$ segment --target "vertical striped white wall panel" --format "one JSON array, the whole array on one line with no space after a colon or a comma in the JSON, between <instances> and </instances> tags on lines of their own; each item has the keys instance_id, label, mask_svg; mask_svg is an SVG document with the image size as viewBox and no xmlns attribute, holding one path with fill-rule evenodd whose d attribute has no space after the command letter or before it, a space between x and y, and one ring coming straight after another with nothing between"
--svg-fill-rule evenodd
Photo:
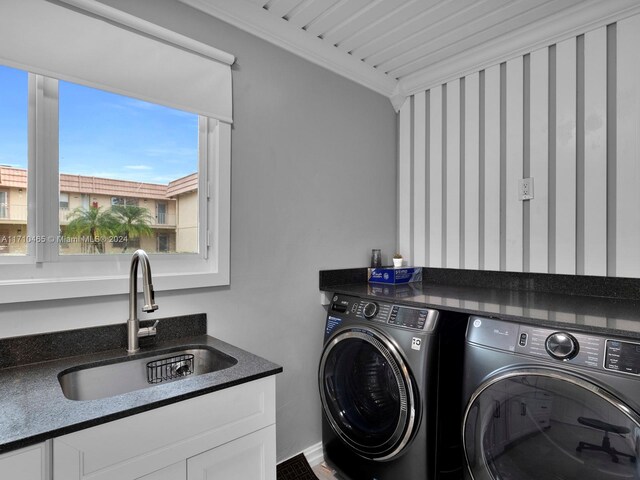
<instances>
[{"instance_id":1,"label":"vertical striped white wall panel","mask_svg":"<svg viewBox=\"0 0 640 480\"><path fill-rule=\"evenodd\" d=\"M413 251L416 264L439 267L519 271L527 268L532 272L640 277L640 89L640 14L545 48L517 57L415 95L400 111L399 158L399 247L403 253ZM519 201L519 181L527 171L534 180L534 199Z\"/></svg>"},{"instance_id":2,"label":"vertical striped white wall panel","mask_svg":"<svg viewBox=\"0 0 640 480\"><path fill-rule=\"evenodd\" d=\"M556 53L556 127L555 174L556 178L555 205L555 265L553 273L568 274L576 274L576 39L572 38L557 44Z\"/></svg>"},{"instance_id":3,"label":"vertical striped white wall panel","mask_svg":"<svg viewBox=\"0 0 640 480\"><path fill-rule=\"evenodd\" d=\"M500 93L501 89L500 66L496 65L484 70L484 171L484 222L483 269L488 270L500 270L500 199L501 195L500 178L500 132L501 124Z\"/></svg>"},{"instance_id":4,"label":"vertical striped white wall panel","mask_svg":"<svg viewBox=\"0 0 640 480\"><path fill-rule=\"evenodd\" d=\"M548 173L549 158L548 153L549 144L548 140L549 130L549 90L548 86L549 72L549 58L548 49L544 48L531 53L530 60L530 76L529 80L530 90L530 132L529 153L530 175L534 180L534 199L529 202L530 208L529 230L530 234L529 247L529 270L533 272L544 273L548 272L548 246L549 242L548 215L549 202L548 189L549 178Z\"/></svg>"},{"instance_id":5,"label":"vertical striped white wall panel","mask_svg":"<svg viewBox=\"0 0 640 480\"><path fill-rule=\"evenodd\" d=\"M430 89L430 121L429 170L428 175L429 181L428 194L429 208L429 266L438 267L443 267L442 233L444 212L443 213L443 178L442 121L443 117L442 110L442 86Z\"/></svg>"},{"instance_id":6,"label":"vertical striped white wall panel","mask_svg":"<svg viewBox=\"0 0 640 480\"><path fill-rule=\"evenodd\" d=\"M505 191L506 237L505 267L507 271L522 271L523 265L523 205L518 196L519 188L519 180L523 178L523 120L524 116L523 105L523 57L518 57L507 62L506 69L506 183Z\"/></svg>"},{"instance_id":7,"label":"vertical striped white wall panel","mask_svg":"<svg viewBox=\"0 0 640 480\"><path fill-rule=\"evenodd\" d=\"M464 267L470 269L479 269L479 248L480 240L479 236L480 196L479 132L479 73L475 73L466 77L465 82L464 147L464 263Z\"/></svg>"},{"instance_id":8,"label":"vertical striped white wall panel","mask_svg":"<svg viewBox=\"0 0 640 480\"><path fill-rule=\"evenodd\" d=\"M446 259L445 268L460 268L460 205L461 201L460 176L460 80L455 80L447 84L446 93L447 98L446 133L446 203L445 207L446 223L446 241L445 245Z\"/></svg>"},{"instance_id":9,"label":"vertical striped white wall panel","mask_svg":"<svg viewBox=\"0 0 640 480\"><path fill-rule=\"evenodd\" d=\"M413 155L414 153L413 184L414 225L413 232L414 237L413 244L414 249L413 264L418 265L424 265L426 262L426 251L427 245L425 240L427 232L426 227L426 131L427 124L426 119L426 92L422 92L414 95L413 122Z\"/></svg>"},{"instance_id":10,"label":"vertical striped white wall panel","mask_svg":"<svg viewBox=\"0 0 640 480\"><path fill-rule=\"evenodd\" d=\"M606 27L585 33L584 46L584 96L585 100L584 123L584 182L584 208L585 212L583 237L584 245L584 274L603 276L607 274L607 57L607 38Z\"/></svg>"},{"instance_id":11,"label":"vertical striped white wall panel","mask_svg":"<svg viewBox=\"0 0 640 480\"><path fill-rule=\"evenodd\" d=\"M410 195L411 175L411 105L410 101L406 101L399 112L399 137L398 162L398 249L405 255L411 257L411 224L413 220L411 217L411 199ZM413 261L412 257L409 261Z\"/></svg>"},{"instance_id":12,"label":"vertical striped white wall panel","mask_svg":"<svg viewBox=\"0 0 640 480\"><path fill-rule=\"evenodd\" d=\"M616 165L617 181L616 204L617 208L615 240L616 260L615 264L616 276L639 276L640 272L640 120L640 15L617 22L617 106Z\"/></svg>"}]
</instances>

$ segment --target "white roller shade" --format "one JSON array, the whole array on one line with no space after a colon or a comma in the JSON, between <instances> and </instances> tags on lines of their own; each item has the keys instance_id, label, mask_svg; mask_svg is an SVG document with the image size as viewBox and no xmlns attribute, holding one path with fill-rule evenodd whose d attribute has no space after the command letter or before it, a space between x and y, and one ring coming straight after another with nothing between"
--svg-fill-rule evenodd
<instances>
[{"instance_id":1,"label":"white roller shade","mask_svg":"<svg viewBox=\"0 0 640 480\"><path fill-rule=\"evenodd\" d=\"M0 63L33 72L137 98L159 104L215 118L228 123L232 123L232 85L230 64L234 57L202 44L200 49L192 47L198 42L182 43L181 47L168 43L166 30L156 26L154 30L142 28L145 34L130 30L131 22L125 28L93 16L42 0L0 0ZM208 50L218 52L217 61L206 55ZM84 1L74 3L81 8L83 3L101 5L96 2ZM136 19L122 13L121 18Z\"/></svg>"}]
</instances>

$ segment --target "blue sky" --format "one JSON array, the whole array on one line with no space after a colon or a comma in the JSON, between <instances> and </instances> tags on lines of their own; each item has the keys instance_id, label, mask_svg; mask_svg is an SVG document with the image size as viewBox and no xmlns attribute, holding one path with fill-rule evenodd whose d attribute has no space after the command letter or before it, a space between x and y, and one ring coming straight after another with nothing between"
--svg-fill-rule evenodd
<instances>
[{"instance_id":1,"label":"blue sky","mask_svg":"<svg viewBox=\"0 0 640 480\"><path fill-rule=\"evenodd\" d=\"M27 162L27 73L5 67L0 65L0 164L25 167Z\"/></svg>"},{"instance_id":2,"label":"blue sky","mask_svg":"<svg viewBox=\"0 0 640 480\"><path fill-rule=\"evenodd\" d=\"M60 172L162 184L197 171L198 155L198 119L197 115L61 81L59 85L60 147ZM0 163L26 168L27 118L27 73L0 66Z\"/></svg>"}]
</instances>

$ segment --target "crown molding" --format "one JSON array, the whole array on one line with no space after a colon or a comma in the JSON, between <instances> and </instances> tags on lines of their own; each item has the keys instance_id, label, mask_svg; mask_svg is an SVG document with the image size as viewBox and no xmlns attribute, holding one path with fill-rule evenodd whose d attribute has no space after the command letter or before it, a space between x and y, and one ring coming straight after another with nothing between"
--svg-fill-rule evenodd
<instances>
[{"instance_id":1,"label":"crown molding","mask_svg":"<svg viewBox=\"0 0 640 480\"><path fill-rule=\"evenodd\" d=\"M348 54L326 44L321 40L290 24L285 20L276 17L244 0L178 0L183 3L248 32L266 41L282 48L320 66L349 79L387 97L391 97L395 91L397 80L352 57Z\"/></svg>"},{"instance_id":2,"label":"crown molding","mask_svg":"<svg viewBox=\"0 0 640 480\"><path fill-rule=\"evenodd\" d=\"M399 90L411 95L500 63L515 57L523 55L620 20L627 17L640 13L640 3L636 0L618 0L612 1L593 0L573 6L557 14L506 34L442 61L431 65L418 72L403 77L399 82Z\"/></svg>"}]
</instances>

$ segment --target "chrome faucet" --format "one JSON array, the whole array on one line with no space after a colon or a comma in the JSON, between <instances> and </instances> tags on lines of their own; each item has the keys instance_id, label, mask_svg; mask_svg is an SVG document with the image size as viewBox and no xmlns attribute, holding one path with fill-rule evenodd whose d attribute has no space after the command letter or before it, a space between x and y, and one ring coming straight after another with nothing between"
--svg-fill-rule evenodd
<instances>
[{"instance_id":1,"label":"chrome faucet","mask_svg":"<svg viewBox=\"0 0 640 480\"><path fill-rule=\"evenodd\" d=\"M137 279L138 265L141 260L143 286L144 304L142 310L146 312L152 312L159 309L154 300L154 292L152 282L151 270L148 256L144 250L138 249L133 254L130 267L129 288L129 318L127 322L128 338L128 345L127 350L130 354L139 351L139 337L156 336L157 320L152 327L139 328L139 320L137 316Z\"/></svg>"}]
</instances>

